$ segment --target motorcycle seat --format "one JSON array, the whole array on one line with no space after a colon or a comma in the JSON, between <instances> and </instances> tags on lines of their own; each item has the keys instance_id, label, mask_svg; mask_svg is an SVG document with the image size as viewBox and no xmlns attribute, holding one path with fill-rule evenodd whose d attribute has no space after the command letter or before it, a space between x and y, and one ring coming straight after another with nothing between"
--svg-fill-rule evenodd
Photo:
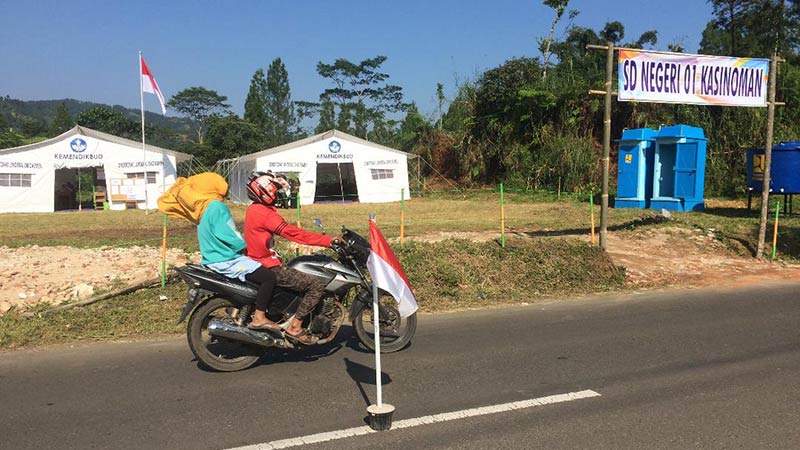
<instances>
[{"instance_id":1,"label":"motorcycle seat","mask_svg":"<svg viewBox=\"0 0 800 450\"><path fill-rule=\"evenodd\" d=\"M202 265L198 264L187 264L186 267L190 268L195 271L201 272L207 276L207 277L215 279L222 283L233 283L257 290L261 286L257 283L255 283L248 280L242 281L238 279L228 277L212 270Z\"/></svg>"}]
</instances>

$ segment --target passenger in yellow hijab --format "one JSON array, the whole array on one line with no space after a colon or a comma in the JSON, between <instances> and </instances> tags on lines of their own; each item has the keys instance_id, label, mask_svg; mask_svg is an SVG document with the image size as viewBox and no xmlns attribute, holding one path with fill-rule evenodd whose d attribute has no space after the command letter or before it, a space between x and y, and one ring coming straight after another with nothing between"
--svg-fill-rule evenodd
<instances>
[{"instance_id":1,"label":"passenger in yellow hijab","mask_svg":"<svg viewBox=\"0 0 800 450\"><path fill-rule=\"evenodd\" d=\"M215 200L222 201L228 190L228 185L224 178L217 173L205 172L187 178L179 177L173 186L158 198L158 209L168 216L189 221L197 225L200 221L205 210L210 202Z\"/></svg>"}]
</instances>

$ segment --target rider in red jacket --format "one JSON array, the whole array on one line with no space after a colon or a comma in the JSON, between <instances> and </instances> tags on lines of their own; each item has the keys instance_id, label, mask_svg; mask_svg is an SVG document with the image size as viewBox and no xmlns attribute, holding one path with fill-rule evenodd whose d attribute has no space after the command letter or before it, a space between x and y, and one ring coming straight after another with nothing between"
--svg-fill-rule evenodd
<instances>
[{"instance_id":1,"label":"rider in red jacket","mask_svg":"<svg viewBox=\"0 0 800 450\"><path fill-rule=\"evenodd\" d=\"M289 186L286 179L268 172L253 172L246 186L249 198L254 202L246 209L244 231L247 255L273 271L276 277L276 285L305 294L303 299L286 333L292 339L307 346L316 342L316 338L305 331L302 327L303 318L313 310L323 295L325 286L322 282L311 276L296 270L283 266L280 257L274 249L273 239L276 234L297 243L316 246L328 247L339 240L322 234L309 232L286 222L278 213L274 205L278 195ZM266 312L256 309L251 327L257 329L270 328L275 326L266 316Z\"/></svg>"}]
</instances>

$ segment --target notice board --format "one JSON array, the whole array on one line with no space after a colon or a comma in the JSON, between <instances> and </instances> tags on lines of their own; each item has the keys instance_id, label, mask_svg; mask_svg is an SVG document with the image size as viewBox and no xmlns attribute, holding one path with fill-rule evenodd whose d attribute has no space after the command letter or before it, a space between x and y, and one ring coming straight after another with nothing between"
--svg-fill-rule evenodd
<instances>
[{"instance_id":1,"label":"notice board","mask_svg":"<svg viewBox=\"0 0 800 450\"><path fill-rule=\"evenodd\" d=\"M145 201L146 197L146 180L141 178L113 178L108 180L109 194L110 201Z\"/></svg>"}]
</instances>

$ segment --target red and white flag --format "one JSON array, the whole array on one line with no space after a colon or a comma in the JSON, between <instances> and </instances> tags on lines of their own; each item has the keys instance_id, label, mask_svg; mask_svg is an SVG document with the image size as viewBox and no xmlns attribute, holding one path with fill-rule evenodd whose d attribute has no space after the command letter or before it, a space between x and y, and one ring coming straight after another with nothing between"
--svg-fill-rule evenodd
<instances>
[{"instance_id":1,"label":"red and white flag","mask_svg":"<svg viewBox=\"0 0 800 450\"><path fill-rule=\"evenodd\" d=\"M142 92L154 94L158 97L162 111L162 115L166 113L166 110L164 98L155 79L141 54L140 53L141 83Z\"/></svg>"},{"instance_id":2,"label":"red and white flag","mask_svg":"<svg viewBox=\"0 0 800 450\"><path fill-rule=\"evenodd\" d=\"M373 282L377 287L390 293L398 302L400 315L404 318L413 314L419 308L406 275L391 248L378 228L374 220L370 220L369 229L370 244L371 250L367 262L367 266Z\"/></svg>"}]
</instances>

